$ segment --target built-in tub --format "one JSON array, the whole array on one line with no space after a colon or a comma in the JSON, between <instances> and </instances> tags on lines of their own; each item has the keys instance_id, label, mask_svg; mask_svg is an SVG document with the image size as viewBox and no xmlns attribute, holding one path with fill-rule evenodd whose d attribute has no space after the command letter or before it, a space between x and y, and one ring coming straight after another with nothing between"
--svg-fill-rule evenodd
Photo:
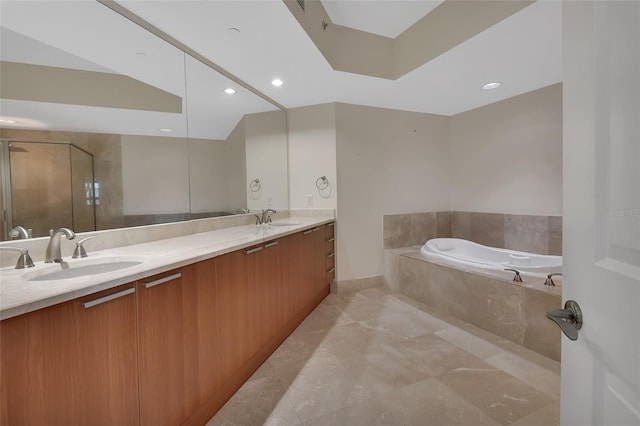
<instances>
[{"instance_id":1,"label":"built-in tub","mask_svg":"<svg viewBox=\"0 0 640 426\"><path fill-rule=\"evenodd\" d=\"M484 246L467 240L452 238L436 238L428 241L421 247L420 252L426 259L441 264L455 266L459 265L467 267L478 268L484 270L496 271L499 275L503 275L502 271L506 269L514 269L520 271L522 275L538 278L542 278L549 274L562 272L562 256L544 255Z\"/></svg>"}]
</instances>

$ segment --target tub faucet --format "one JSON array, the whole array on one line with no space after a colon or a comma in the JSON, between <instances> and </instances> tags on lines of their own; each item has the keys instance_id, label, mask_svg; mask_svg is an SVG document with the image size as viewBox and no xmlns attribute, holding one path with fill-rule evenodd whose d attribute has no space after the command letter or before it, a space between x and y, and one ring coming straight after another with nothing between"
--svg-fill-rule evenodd
<instances>
[{"instance_id":1,"label":"tub faucet","mask_svg":"<svg viewBox=\"0 0 640 426\"><path fill-rule=\"evenodd\" d=\"M61 228L55 231L50 230L50 238L49 243L47 247L45 258L45 263L62 263L61 251L60 247L61 237L63 234L69 240L75 239L75 233L71 229L65 228Z\"/></svg>"},{"instance_id":2,"label":"tub faucet","mask_svg":"<svg viewBox=\"0 0 640 426\"><path fill-rule=\"evenodd\" d=\"M514 269L505 269L505 271L510 271L515 273L515 275L512 281L514 282L521 283L523 282L523 280L521 276L519 271Z\"/></svg>"},{"instance_id":3,"label":"tub faucet","mask_svg":"<svg viewBox=\"0 0 640 426\"><path fill-rule=\"evenodd\" d=\"M562 273L553 273L547 275L547 278L544 284L544 285L549 286L556 286L556 285L552 278L554 276L562 276Z\"/></svg>"}]
</instances>

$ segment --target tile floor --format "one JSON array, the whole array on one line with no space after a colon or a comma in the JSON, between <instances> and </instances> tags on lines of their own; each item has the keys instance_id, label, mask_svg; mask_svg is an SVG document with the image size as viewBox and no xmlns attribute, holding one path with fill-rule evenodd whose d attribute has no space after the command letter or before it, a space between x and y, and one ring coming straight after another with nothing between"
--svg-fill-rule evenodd
<instances>
[{"instance_id":1,"label":"tile floor","mask_svg":"<svg viewBox=\"0 0 640 426\"><path fill-rule=\"evenodd\" d=\"M435 312L426 306L400 294L380 287L347 294L330 294L210 421L206 426L257 425L315 426L424 425L444 426L453 425L480 426L484 425L551 426L559 424L560 368L559 363L470 325Z\"/></svg>"}]
</instances>

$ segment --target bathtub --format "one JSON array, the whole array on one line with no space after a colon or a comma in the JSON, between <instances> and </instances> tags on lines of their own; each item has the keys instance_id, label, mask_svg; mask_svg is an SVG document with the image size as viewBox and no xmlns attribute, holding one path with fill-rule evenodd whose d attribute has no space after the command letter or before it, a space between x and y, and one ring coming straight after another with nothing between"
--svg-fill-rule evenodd
<instances>
[{"instance_id":1,"label":"bathtub","mask_svg":"<svg viewBox=\"0 0 640 426\"><path fill-rule=\"evenodd\" d=\"M436 238L426 242L420 249L421 254L428 260L447 265L475 268L483 270L494 271L503 277L505 268L520 270L522 275L540 278L546 277L547 274L562 272L562 256L543 255L504 249L485 246L466 240L454 238Z\"/></svg>"}]
</instances>

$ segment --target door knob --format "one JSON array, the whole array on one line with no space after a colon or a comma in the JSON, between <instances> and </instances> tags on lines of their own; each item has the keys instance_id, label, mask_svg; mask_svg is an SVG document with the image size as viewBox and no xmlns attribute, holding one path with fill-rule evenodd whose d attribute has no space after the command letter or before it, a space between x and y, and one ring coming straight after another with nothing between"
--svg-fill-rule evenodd
<instances>
[{"instance_id":1,"label":"door knob","mask_svg":"<svg viewBox=\"0 0 640 426\"><path fill-rule=\"evenodd\" d=\"M578 336L578 330L581 329L583 320L582 317L582 313L578 303L572 300L567 300L563 309L552 310L546 313L547 318L555 322L569 339L573 341L577 340Z\"/></svg>"}]
</instances>

